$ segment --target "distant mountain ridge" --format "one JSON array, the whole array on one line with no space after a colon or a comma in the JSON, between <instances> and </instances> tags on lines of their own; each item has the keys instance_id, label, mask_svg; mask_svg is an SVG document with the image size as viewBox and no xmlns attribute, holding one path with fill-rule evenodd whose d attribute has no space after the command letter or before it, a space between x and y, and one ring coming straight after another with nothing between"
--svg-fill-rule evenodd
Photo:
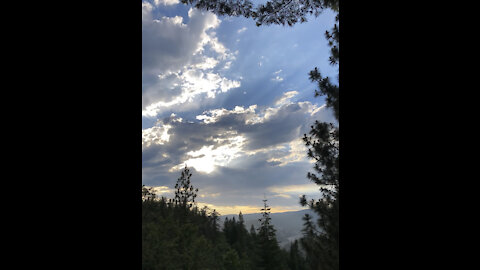
<instances>
[{"instance_id":1,"label":"distant mountain ridge","mask_svg":"<svg viewBox=\"0 0 480 270\"><path fill-rule=\"evenodd\" d=\"M281 247L287 247L296 239L302 237L302 230L304 222L302 218L305 214L311 215L315 221L318 219L318 215L310 209L304 209L306 210L284 212L278 213L271 213L270 215L272 223L276 230L277 239ZM260 224L259 220L262 216L262 213L254 213L250 214L243 214L246 229L249 231L252 223L256 230ZM229 215L224 215L220 216L220 223L222 229L225 218L231 219L234 218L238 221L238 215L231 214Z\"/></svg>"}]
</instances>

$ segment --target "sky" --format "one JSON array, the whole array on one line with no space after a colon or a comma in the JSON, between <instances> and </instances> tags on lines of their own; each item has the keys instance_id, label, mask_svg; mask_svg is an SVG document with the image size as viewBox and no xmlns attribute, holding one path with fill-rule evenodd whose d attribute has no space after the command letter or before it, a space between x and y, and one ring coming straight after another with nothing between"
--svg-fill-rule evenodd
<instances>
[{"instance_id":1,"label":"sky","mask_svg":"<svg viewBox=\"0 0 480 270\"><path fill-rule=\"evenodd\" d=\"M212 13L198 10L174 0L143 0L142 5L142 184L153 188L159 196L173 197L175 184L186 164L191 169L193 186L199 189L197 200L200 207L207 206L223 215L260 212L265 197L273 212L294 211L304 209L299 203L299 197L304 194L309 198L319 198L319 188L306 177L308 171L313 172L313 161L307 158L307 149L302 140L303 134L308 133L315 120L335 123L332 111L325 108L323 97L314 97L315 84L308 80L308 72L317 66L322 74L331 78L334 83L338 81L336 68L328 65L329 49L324 33L333 26L335 14L325 10L318 18L310 17L308 22L291 27L275 25L257 27L253 20L240 17L218 16Z\"/></svg>"}]
</instances>

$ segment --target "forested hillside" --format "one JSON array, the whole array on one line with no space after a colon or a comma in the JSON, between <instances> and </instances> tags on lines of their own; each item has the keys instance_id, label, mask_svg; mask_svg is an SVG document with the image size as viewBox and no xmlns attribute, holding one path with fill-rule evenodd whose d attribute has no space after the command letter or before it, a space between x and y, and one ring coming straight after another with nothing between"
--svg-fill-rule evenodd
<instances>
[{"instance_id":1,"label":"forested hillside","mask_svg":"<svg viewBox=\"0 0 480 270\"><path fill-rule=\"evenodd\" d=\"M175 199L157 198L150 188L143 187L142 214L142 269L146 270L161 269L262 269L305 269L305 260L301 253L297 240L292 244L289 250L281 249L278 243L267 200L263 200L262 214L258 220L259 224L256 228L250 227L248 231L242 214L231 218L226 217L221 225L219 213L206 207L199 209L195 204L196 193L199 189L194 189L190 181L191 175L186 167L177 181Z\"/></svg>"},{"instance_id":2,"label":"forested hillside","mask_svg":"<svg viewBox=\"0 0 480 270\"><path fill-rule=\"evenodd\" d=\"M304 224L303 217L307 214L314 217L314 220L318 218L317 214L312 210L308 209L297 211L293 211L277 213L270 213L272 225L275 227L277 239L281 248L288 249L291 242L302 237L303 236L302 231ZM259 213L253 213L251 214L243 214L243 217L246 228L250 228L252 225L257 229L260 224L259 220L263 214ZM238 221L238 215L224 215L220 216L220 223L222 227L225 219L230 219L234 218Z\"/></svg>"}]
</instances>

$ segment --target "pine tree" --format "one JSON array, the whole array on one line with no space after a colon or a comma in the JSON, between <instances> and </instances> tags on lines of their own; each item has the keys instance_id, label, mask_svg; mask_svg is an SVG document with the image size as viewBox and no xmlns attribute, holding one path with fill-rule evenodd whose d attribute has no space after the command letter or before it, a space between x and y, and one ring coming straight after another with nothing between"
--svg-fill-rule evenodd
<instances>
[{"instance_id":1,"label":"pine tree","mask_svg":"<svg viewBox=\"0 0 480 270\"><path fill-rule=\"evenodd\" d=\"M252 237L256 237L257 236L256 231L253 224L251 224L250 230L250 234Z\"/></svg>"},{"instance_id":2,"label":"pine tree","mask_svg":"<svg viewBox=\"0 0 480 270\"><path fill-rule=\"evenodd\" d=\"M167 203L167 199L163 197L155 200L142 200L142 269L147 270L170 269L225 269L225 265L234 267L230 269L242 269L240 268L235 268L239 263L237 254L222 238L214 224L218 219L218 212L214 211L207 216L207 209L198 210L198 207L187 208L183 208L173 203ZM148 195L149 188L142 186L142 194Z\"/></svg>"},{"instance_id":3,"label":"pine tree","mask_svg":"<svg viewBox=\"0 0 480 270\"><path fill-rule=\"evenodd\" d=\"M244 220L242 212L240 210L239 215L239 223L243 228L244 224Z\"/></svg>"},{"instance_id":4,"label":"pine tree","mask_svg":"<svg viewBox=\"0 0 480 270\"><path fill-rule=\"evenodd\" d=\"M306 267L305 260L300 252L298 240L295 240L295 241L291 243L289 252L288 257L288 266L290 270L304 270L308 269Z\"/></svg>"},{"instance_id":5,"label":"pine tree","mask_svg":"<svg viewBox=\"0 0 480 270\"><path fill-rule=\"evenodd\" d=\"M215 241L216 241L218 235L219 225L219 218L220 214L214 209L213 210L208 217L212 228L212 240Z\"/></svg>"},{"instance_id":6,"label":"pine tree","mask_svg":"<svg viewBox=\"0 0 480 270\"><path fill-rule=\"evenodd\" d=\"M186 165L184 169L181 173L181 176L177 180L175 187L176 191L175 192L174 204L183 208L190 209L195 203L195 199L197 196L198 188L194 189L193 185L191 183L190 179L192 175L190 171Z\"/></svg>"},{"instance_id":7,"label":"pine tree","mask_svg":"<svg viewBox=\"0 0 480 270\"><path fill-rule=\"evenodd\" d=\"M322 256L320 247L318 246L319 240L318 232L315 225L312 221L312 217L307 213L303 218L305 222L302 230L303 236L300 240L302 247L305 252L306 256L306 263L310 269L321 269L320 264L319 257Z\"/></svg>"},{"instance_id":8,"label":"pine tree","mask_svg":"<svg viewBox=\"0 0 480 270\"><path fill-rule=\"evenodd\" d=\"M153 187L147 187L144 185L142 185L142 201L154 201L156 199L156 195L154 191L153 192Z\"/></svg>"},{"instance_id":9,"label":"pine tree","mask_svg":"<svg viewBox=\"0 0 480 270\"><path fill-rule=\"evenodd\" d=\"M267 204L267 199L264 199L264 208L261 209L262 213L262 218L259 219L260 223L260 227L258 229L258 233L257 237L258 241L260 255L259 258L260 259L258 264L261 269L269 270L280 269L282 268L280 254L280 249L276 237L276 231L274 227L271 223L270 212L271 208Z\"/></svg>"},{"instance_id":10,"label":"pine tree","mask_svg":"<svg viewBox=\"0 0 480 270\"><path fill-rule=\"evenodd\" d=\"M258 219L261 223L261 224L258 230L259 232L258 234L260 238L264 239L262 240L270 241L271 239L275 239L275 231L274 226L270 224L270 220L271 220L270 216L270 212L271 208L267 205L267 199L263 199L264 204L264 208L261 209L262 213L262 218Z\"/></svg>"},{"instance_id":11,"label":"pine tree","mask_svg":"<svg viewBox=\"0 0 480 270\"><path fill-rule=\"evenodd\" d=\"M308 148L308 156L316 161L314 167L315 173L308 173L307 177L319 186L322 195L321 199L307 201L306 197L302 196L300 202L303 206L307 205L318 214L319 218L317 221L318 231L315 231L313 224L308 216L306 218L304 239L301 242L307 254L307 261L319 268L312 268L312 269L333 270L339 270L339 194L339 172L338 168L339 164L339 128L330 123L322 123L317 121L310 132L310 136L305 135L304 140Z\"/></svg>"}]
</instances>

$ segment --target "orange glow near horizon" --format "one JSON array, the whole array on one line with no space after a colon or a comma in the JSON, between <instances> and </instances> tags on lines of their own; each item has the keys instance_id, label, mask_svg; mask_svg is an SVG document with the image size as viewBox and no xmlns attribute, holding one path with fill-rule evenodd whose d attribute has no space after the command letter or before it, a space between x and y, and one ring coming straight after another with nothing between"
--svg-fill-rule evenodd
<instances>
[{"instance_id":1,"label":"orange glow near horizon","mask_svg":"<svg viewBox=\"0 0 480 270\"><path fill-rule=\"evenodd\" d=\"M260 213L261 211L262 205L243 205L227 206L223 206L204 203L199 202L197 205L200 209L206 206L211 210L215 209L220 215L238 215L240 211L244 214ZM304 210L304 208L299 205L298 207L271 207L271 213L280 213L284 212Z\"/></svg>"}]
</instances>

